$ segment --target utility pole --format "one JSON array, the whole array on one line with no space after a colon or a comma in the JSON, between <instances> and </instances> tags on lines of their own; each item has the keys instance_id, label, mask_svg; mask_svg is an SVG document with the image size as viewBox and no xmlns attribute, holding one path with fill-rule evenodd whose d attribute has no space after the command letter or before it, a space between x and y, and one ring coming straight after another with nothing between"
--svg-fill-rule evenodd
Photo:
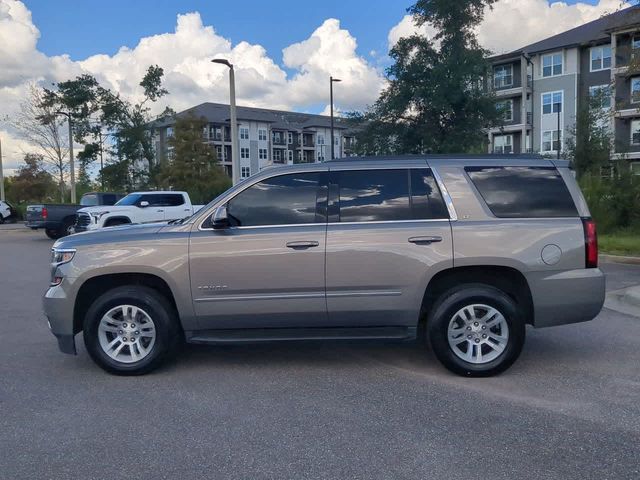
<instances>
[{"instance_id":1,"label":"utility pole","mask_svg":"<svg viewBox=\"0 0 640 480\"><path fill-rule=\"evenodd\" d=\"M561 107L558 108L557 117L557 122L558 140L557 159L560 159L561 149L561 137L560 126L561 118L560 120L561 112Z\"/></svg>"},{"instance_id":2,"label":"utility pole","mask_svg":"<svg viewBox=\"0 0 640 480\"><path fill-rule=\"evenodd\" d=\"M212 63L222 64L229 68L230 98L230 105L231 139L232 181L233 185L238 184L240 177L240 168L238 155L239 153L238 149L239 141L237 127L236 102L235 89L235 80L234 67L227 59L213 59Z\"/></svg>"},{"instance_id":3,"label":"utility pole","mask_svg":"<svg viewBox=\"0 0 640 480\"><path fill-rule=\"evenodd\" d=\"M333 108L334 110L333 93L333 82L341 82L341 80L330 76L330 123L331 145L331 160L335 159L335 151L334 128L334 113Z\"/></svg>"},{"instance_id":4,"label":"utility pole","mask_svg":"<svg viewBox=\"0 0 640 480\"><path fill-rule=\"evenodd\" d=\"M4 179L3 172L2 148L2 146L1 137L0 139L0 199L1 201L5 201Z\"/></svg>"},{"instance_id":5,"label":"utility pole","mask_svg":"<svg viewBox=\"0 0 640 480\"><path fill-rule=\"evenodd\" d=\"M103 170L104 166L103 161L103 135L101 130L99 130L100 153L100 176L101 190L104 191L104 185Z\"/></svg>"},{"instance_id":6,"label":"utility pole","mask_svg":"<svg viewBox=\"0 0 640 480\"><path fill-rule=\"evenodd\" d=\"M73 141L72 122L71 115L67 112L69 135L69 141L70 163L70 172L71 194L71 203L74 204L76 203L76 194L75 173L74 158L73 145Z\"/></svg>"}]
</instances>

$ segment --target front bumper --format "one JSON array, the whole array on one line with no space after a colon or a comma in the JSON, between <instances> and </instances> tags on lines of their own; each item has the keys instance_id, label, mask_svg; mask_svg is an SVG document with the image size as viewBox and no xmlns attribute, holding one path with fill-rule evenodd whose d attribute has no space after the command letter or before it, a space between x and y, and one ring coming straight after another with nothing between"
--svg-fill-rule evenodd
<instances>
[{"instance_id":1,"label":"front bumper","mask_svg":"<svg viewBox=\"0 0 640 480\"><path fill-rule=\"evenodd\" d=\"M47 290L43 299L43 306L45 315L48 320L49 327L53 335L57 338L60 351L69 354L76 354L74 338L77 332L74 331L73 310L73 303L67 293L66 288L68 284L66 278L59 286L51 287Z\"/></svg>"},{"instance_id":2,"label":"front bumper","mask_svg":"<svg viewBox=\"0 0 640 480\"><path fill-rule=\"evenodd\" d=\"M546 327L588 321L596 317L600 312L603 306L605 298L605 275L600 269L596 268L554 272L530 272L526 275L531 291L534 307L534 319L533 323L535 327Z\"/></svg>"}]
</instances>

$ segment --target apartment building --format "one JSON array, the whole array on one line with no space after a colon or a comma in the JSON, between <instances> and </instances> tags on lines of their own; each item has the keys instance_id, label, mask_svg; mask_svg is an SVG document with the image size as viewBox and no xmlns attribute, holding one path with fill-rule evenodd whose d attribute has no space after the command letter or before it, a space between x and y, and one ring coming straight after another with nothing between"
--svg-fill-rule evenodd
<instances>
[{"instance_id":1,"label":"apartment building","mask_svg":"<svg viewBox=\"0 0 640 480\"><path fill-rule=\"evenodd\" d=\"M589 105L591 96L600 93L601 107L608 112L609 126L615 140L612 159L630 159L632 169L640 174L640 7L633 6L509 53L491 57L492 71L490 87L495 92L497 107L503 114L502 124L487 131L489 151L500 153L517 153L536 152L552 155L565 150L569 138L575 127L576 117L580 109Z\"/></svg>"},{"instance_id":2,"label":"apartment building","mask_svg":"<svg viewBox=\"0 0 640 480\"><path fill-rule=\"evenodd\" d=\"M334 152L336 159L353 155L355 144L355 132L351 130L344 119L334 117L334 139L331 138L330 117L326 116L239 106L237 110L238 136L238 152L241 178L245 178L270 165L322 162L331 158L331 142L334 141ZM206 119L207 124L203 132L203 141L213 146L216 150L218 159L231 177L232 172L230 109L229 105L214 103L204 103L179 113L178 116L191 114L197 117ZM155 139L156 161L163 162L169 153L168 139L173 133L174 118L165 118L154 123L153 132Z\"/></svg>"}]
</instances>

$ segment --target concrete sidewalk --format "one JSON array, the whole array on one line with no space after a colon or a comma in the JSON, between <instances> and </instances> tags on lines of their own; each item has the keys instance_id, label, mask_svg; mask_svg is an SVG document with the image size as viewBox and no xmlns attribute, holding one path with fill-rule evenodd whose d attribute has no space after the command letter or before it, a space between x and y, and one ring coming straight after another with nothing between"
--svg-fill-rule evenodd
<instances>
[{"instance_id":1,"label":"concrete sidewalk","mask_svg":"<svg viewBox=\"0 0 640 480\"><path fill-rule=\"evenodd\" d=\"M8 223L0 224L0 232L4 231L19 230L30 230L25 226L24 222L20 221L21 222L13 223Z\"/></svg>"},{"instance_id":2,"label":"concrete sidewalk","mask_svg":"<svg viewBox=\"0 0 640 480\"><path fill-rule=\"evenodd\" d=\"M607 293L604 306L615 311L629 315L640 317L640 286L634 286Z\"/></svg>"}]
</instances>

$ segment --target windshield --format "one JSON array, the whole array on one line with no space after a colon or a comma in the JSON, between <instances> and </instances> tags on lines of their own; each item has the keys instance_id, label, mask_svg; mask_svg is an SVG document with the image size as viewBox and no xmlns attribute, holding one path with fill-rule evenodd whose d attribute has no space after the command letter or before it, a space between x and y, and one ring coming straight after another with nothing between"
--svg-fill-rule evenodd
<instances>
[{"instance_id":1,"label":"windshield","mask_svg":"<svg viewBox=\"0 0 640 480\"><path fill-rule=\"evenodd\" d=\"M99 199L97 194L86 194L84 195L83 195L80 201L80 205L85 206L95 206L99 205Z\"/></svg>"},{"instance_id":2,"label":"windshield","mask_svg":"<svg viewBox=\"0 0 640 480\"><path fill-rule=\"evenodd\" d=\"M129 194L123 198L118 201L115 205L118 206L124 205L126 206L130 205L134 205L137 203L141 196L141 194Z\"/></svg>"}]
</instances>

